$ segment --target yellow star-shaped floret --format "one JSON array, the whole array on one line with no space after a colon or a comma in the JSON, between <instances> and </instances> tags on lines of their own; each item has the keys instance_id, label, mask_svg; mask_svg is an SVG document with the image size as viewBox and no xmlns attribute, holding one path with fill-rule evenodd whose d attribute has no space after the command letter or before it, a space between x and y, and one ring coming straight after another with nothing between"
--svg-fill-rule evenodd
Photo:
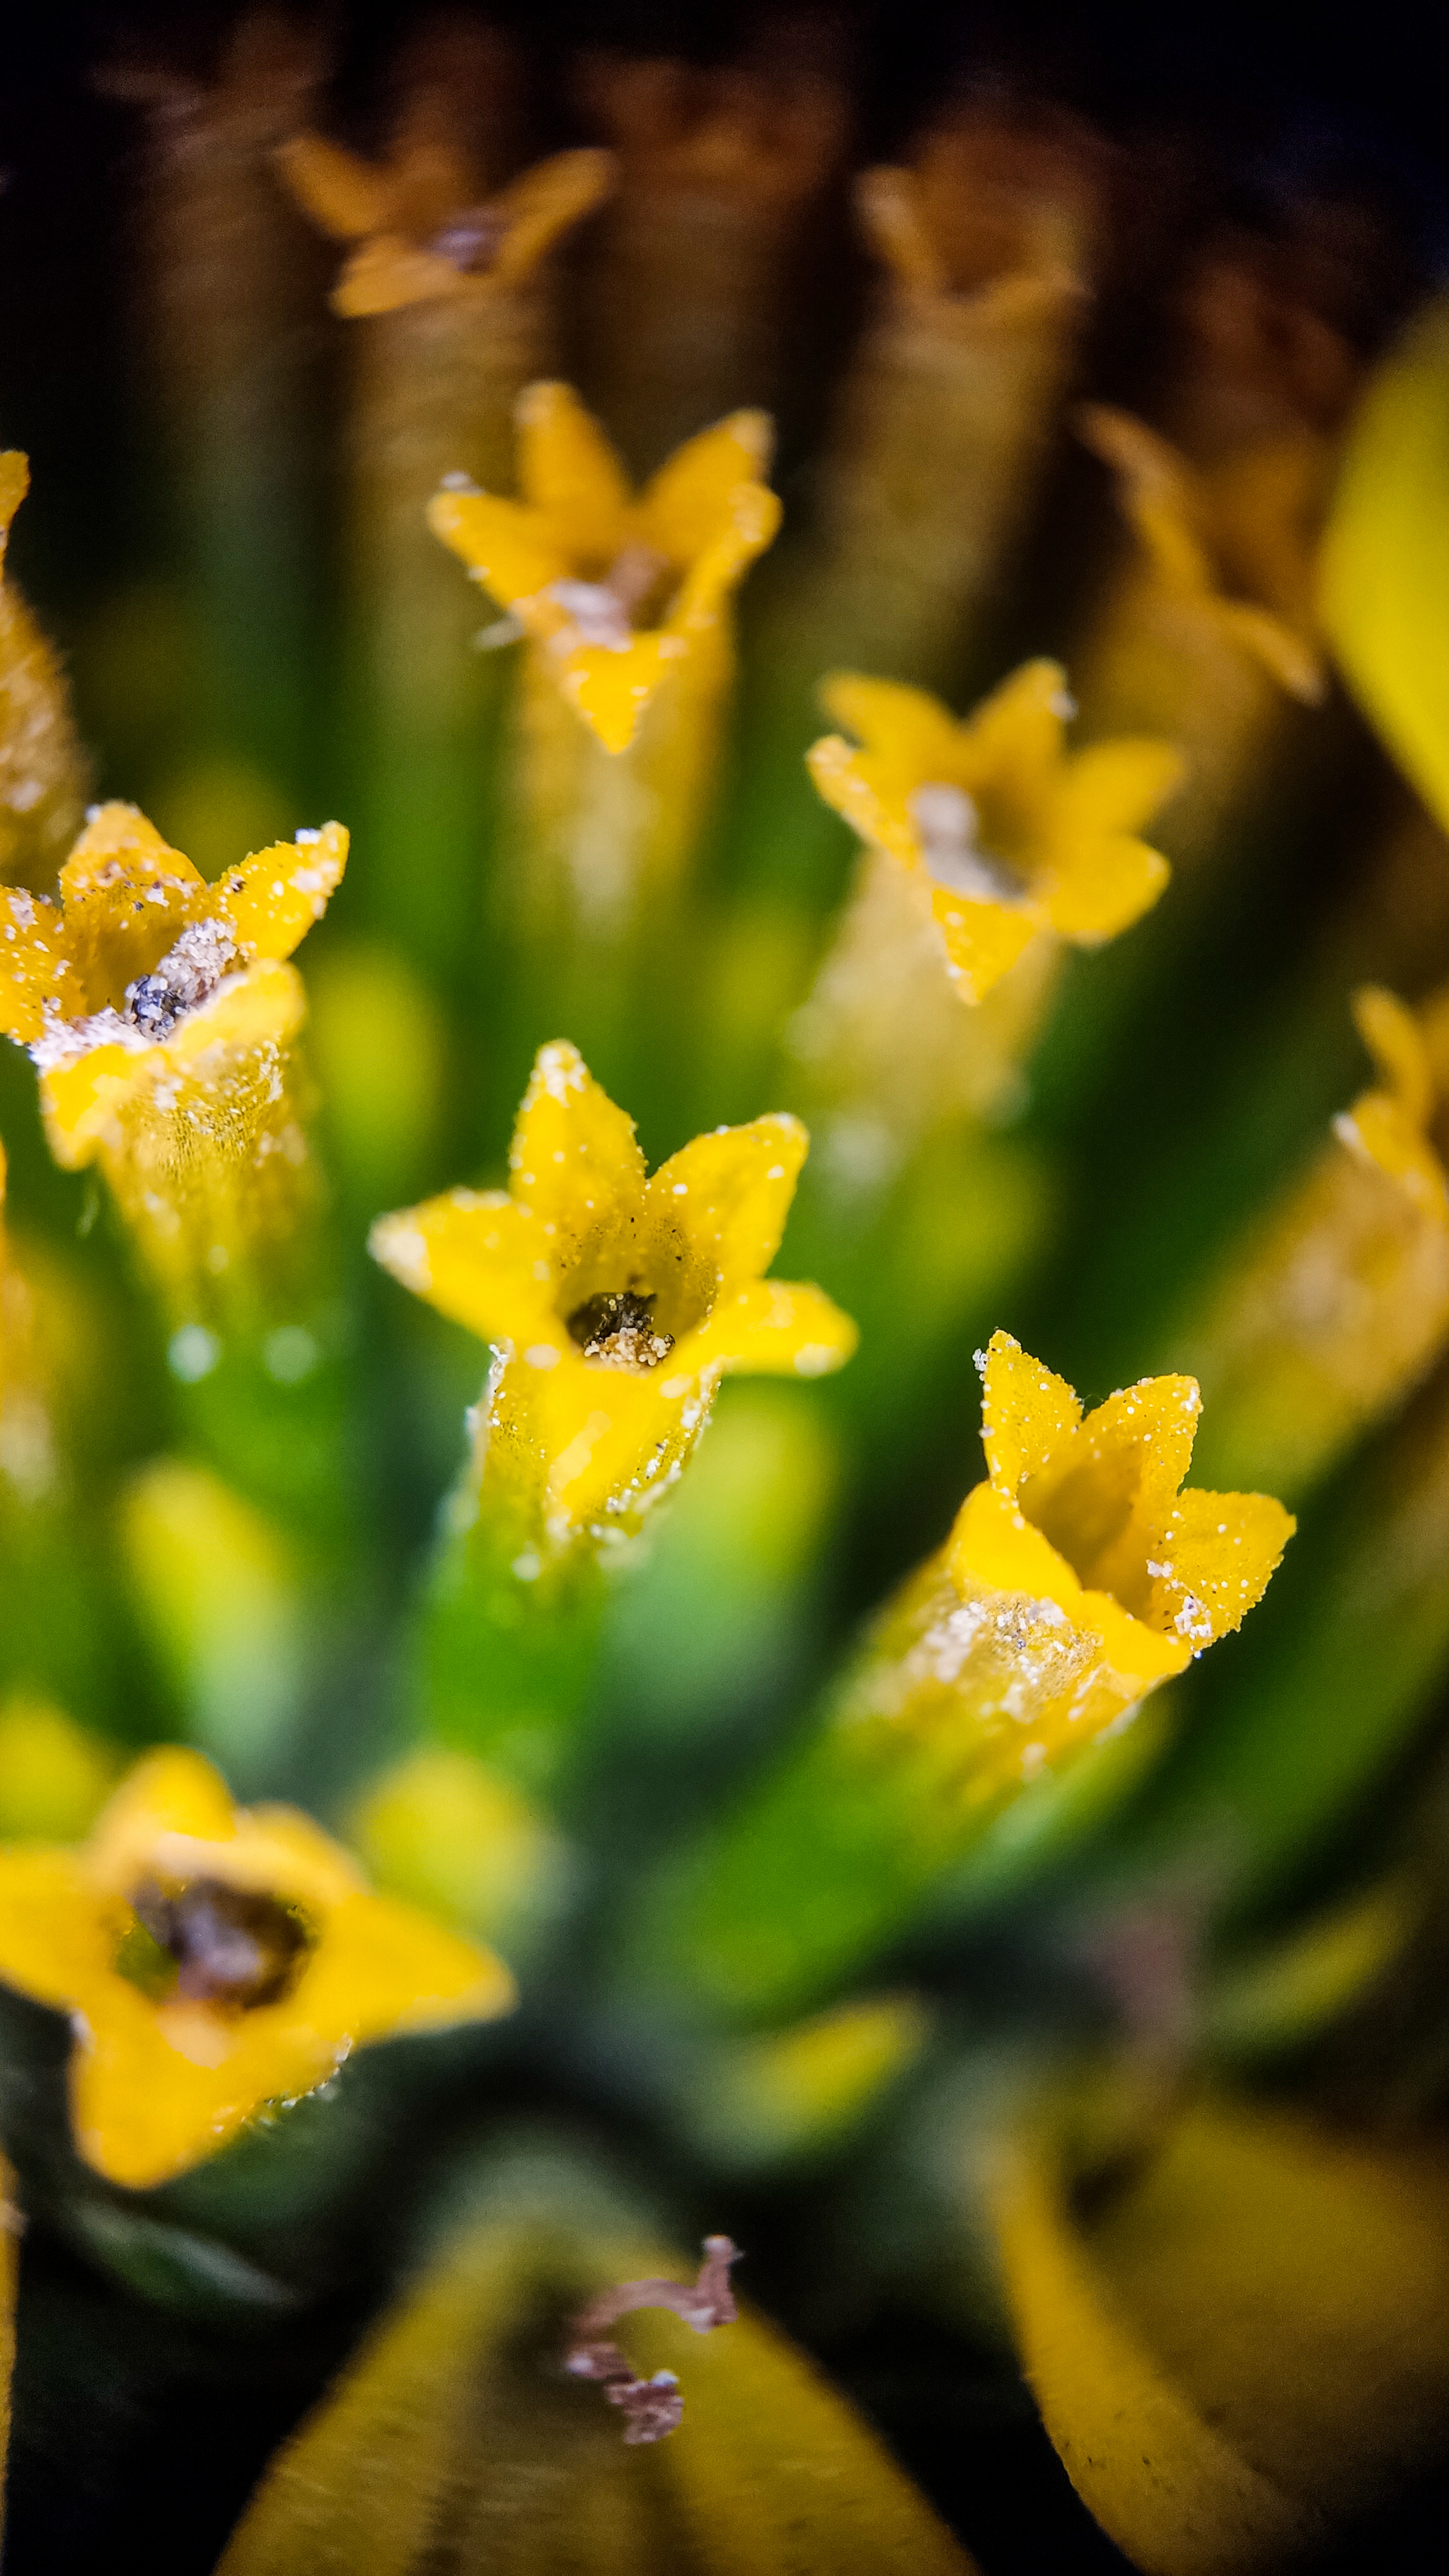
<instances>
[{"instance_id":1,"label":"yellow star-shaped floret","mask_svg":"<svg viewBox=\"0 0 1449 2576\"><path fill-rule=\"evenodd\" d=\"M965 1002L979 1003L1040 930L1050 929L1078 945L1095 946L1119 934L1154 903L1169 878L1168 862L1134 835L1182 778L1180 755L1160 741L1121 739L1066 756L1063 735L1072 710L1061 665L1041 659L1024 665L963 722L923 690L852 674L831 674L820 691L828 712L858 738L858 749L836 734L815 743L807 758L818 791L865 840L900 863L940 928L949 970Z\"/></svg>"},{"instance_id":2,"label":"yellow star-shaped floret","mask_svg":"<svg viewBox=\"0 0 1449 2576\"><path fill-rule=\"evenodd\" d=\"M178 1078L203 1079L229 1052L288 1041L305 1016L301 979L285 961L324 910L345 866L349 835L337 823L262 850L211 884L132 806L111 802L96 810L61 871L58 904L16 889L0 891L0 1029L30 1049L41 1073L42 1104L52 1151L67 1169L85 1165L128 1102Z\"/></svg>"},{"instance_id":3,"label":"yellow star-shaped floret","mask_svg":"<svg viewBox=\"0 0 1449 2576\"><path fill-rule=\"evenodd\" d=\"M1432 1130L1449 1102L1449 1002L1438 996L1419 1018L1385 988L1366 985L1352 998L1356 1026L1377 1070L1379 1081L1334 1121L1335 1131L1346 1147L1375 1164L1404 1189L1422 1215L1439 1227L1449 1227L1449 1181Z\"/></svg>"},{"instance_id":4,"label":"yellow star-shaped floret","mask_svg":"<svg viewBox=\"0 0 1449 2576\"><path fill-rule=\"evenodd\" d=\"M1236 1626L1261 1597L1296 1523L1272 1497L1182 1490L1202 1404L1195 1380L1180 1375L1146 1379L1113 1395L1088 1416L1072 1389L998 1330L983 1357L983 1438L990 1473L962 1505L947 1546L947 1569L959 1586L1025 1598L1053 1627L1076 1632L1092 1649L1073 1686L1100 1717L1132 1702Z\"/></svg>"},{"instance_id":5,"label":"yellow star-shaped floret","mask_svg":"<svg viewBox=\"0 0 1449 2576\"><path fill-rule=\"evenodd\" d=\"M387 160L373 164L315 133L301 134L280 148L277 159L292 193L320 229L339 241L357 243L331 295L332 308L345 318L359 318L438 298L486 298L518 287L562 233L603 201L613 181L613 156L599 149L570 151L547 158L498 190L484 194L472 158L447 136L427 128L403 134Z\"/></svg>"},{"instance_id":6,"label":"yellow star-shaped floret","mask_svg":"<svg viewBox=\"0 0 1449 2576\"><path fill-rule=\"evenodd\" d=\"M142 2190L168 2181L226 2145L268 2105L287 2102L327 2082L354 2047L383 2037L496 2017L515 2003L514 1982L500 1960L394 1900L370 1893L355 1863L302 1812L280 1805L238 1811L211 1765L192 1751L163 1748L144 1757L118 1789L83 1846L22 1845L0 1849L0 1977L35 2000L71 2014L75 2036L69 2079L73 2131L81 2155L115 2183Z\"/></svg>"},{"instance_id":7,"label":"yellow star-shaped floret","mask_svg":"<svg viewBox=\"0 0 1449 2576\"><path fill-rule=\"evenodd\" d=\"M541 1050L514 1134L509 1193L458 1189L376 1224L373 1253L407 1287L496 1346L502 1363L491 1384L486 1432L489 1463L512 1464L542 1498L546 1535L560 1543L578 1532L628 1528L674 1478L705 1425L719 1378L729 1370L824 1374L850 1357L856 1329L818 1288L767 1280L809 1140L796 1118L777 1114L698 1137L648 1177L632 1123L593 1080L573 1046L559 1042Z\"/></svg>"},{"instance_id":8,"label":"yellow star-shaped floret","mask_svg":"<svg viewBox=\"0 0 1449 2576\"><path fill-rule=\"evenodd\" d=\"M1315 632L1313 528L1326 506L1333 454L1325 439L1307 432L1233 452L1215 465L1200 468L1134 416L1104 405L1087 405L1078 416L1079 436L1117 475L1122 507L1164 588L1198 607L1229 641L1258 661L1287 693L1308 705L1320 703L1328 678Z\"/></svg>"},{"instance_id":9,"label":"yellow star-shaped floret","mask_svg":"<svg viewBox=\"0 0 1449 2576\"><path fill-rule=\"evenodd\" d=\"M544 383L527 388L518 406L518 479L523 498L515 502L482 491L443 488L429 507L430 526L555 664L563 693L608 752L622 752L667 673L720 627L728 598L751 561L770 543L780 520L780 502L761 479L771 454L771 424L761 411L739 411L682 445L636 496L601 428L566 384Z\"/></svg>"}]
</instances>

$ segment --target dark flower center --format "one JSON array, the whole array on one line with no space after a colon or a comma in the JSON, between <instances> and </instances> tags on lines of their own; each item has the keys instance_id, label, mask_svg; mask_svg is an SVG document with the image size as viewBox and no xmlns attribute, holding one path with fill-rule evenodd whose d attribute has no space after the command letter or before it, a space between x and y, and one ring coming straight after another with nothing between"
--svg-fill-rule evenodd
<instances>
[{"instance_id":1,"label":"dark flower center","mask_svg":"<svg viewBox=\"0 0 1449 2576\"><path fill-rule=\"evenodd\" d=\"M244 2009L279 2000L292 1987L311 1940L299 1915L277 1897L201 1878L174 1891L165 1891L154 1880L141 1883L130 1900L141 1927L176 1966L171 1992L180 1997Z\"/></svg>"},{"instance_id":2,"label":"dark flower center","mask_svg":"<svg viewBox=\"0 0 1449 2576\"><path fill-rule=\"evenodd\" d=\"M628 1290L599 1292L585 1300L568 1318L568 1331L587 1359L609 1366L645 1371L657 1366L674 1346L674 1336L655 1327L653 1316L655 1295Z\"/></svg>"}]
</instances>

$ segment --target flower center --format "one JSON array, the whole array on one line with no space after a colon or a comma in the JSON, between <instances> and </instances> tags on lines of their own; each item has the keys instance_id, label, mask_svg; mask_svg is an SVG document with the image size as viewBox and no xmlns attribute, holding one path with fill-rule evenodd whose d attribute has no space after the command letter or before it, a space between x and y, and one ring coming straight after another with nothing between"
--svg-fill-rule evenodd
<instances>
[{"instance_id":1,"label":"flower center","mask_svg":"<svg viewBox=\"0 0 1449 2576\"><path fill-rule=\"evenodd\" d=\"M568 1318L568 1331L587 1359L606 1366L646 1371L658 1365L674 1347L674 1336L656 1328L653 1317L655 1295L630 1290L598 1292L584 1301Z\"/></svg>"},{"instance_id":2,"label":"flower center","mask_svg":"<svg viewBox=\"0 0 1449 2576\"><path fill-rule=\"evenodd\" d=\"M549 584L546 593L565 609L572 623L572 640L617 651L626 650L637 630L651 621L646 613L652 608L662 610L664 591L674 572L668 557L646 543L636 540L624 545L599 581L563 577Z\"/></svg>"},{"instance_id":3,"label":"flower center","mask_svg":"<svg viewBox=\"0 0 1449 2576\"><path fill-rule=\"evenodd\" d=\"M263 1892L239 1889L217 1880L199 1879L171 1892L152 1881L143 1881L129 1901L142 1928L175 1965L174 1995L242 2010L278 2000L292 1988L311 1939L302 1919L280 1899Z\"/></svg>"},{"instance_id":4,"label":"flower center","mask_svg":"<svg viewBox=\"0 0 1449 2576\"><path fill-rule=\"evenodd\" d=\"M150 971L126 987L124 1017L152 1041L164 1039L189 1012L211 997L236 957L235 941L223 925L211 919L185 928L169 953Z\"/></svg>"},{"instance_id":5,"label":"flower center","mask_svg":"<svg viewBox=\"0 0 1449 2576\"><path fill-rule=\"evenodd\" d=\"M1027 889L1021 872L1008 858L980 846L980 815L974 799L954 783L929 781L914 790L906 803L927 871L937 884L972 901L1019 905Z\"/></svg>"},{"instance_id":6,"label":"flower center","mask_svg":"<svg viewBox=\"0 0 1449 2576\"><path fill-rule=\"evenodd\" d=\"M494 264L509 227L509 217L498 209L481 206L461 210L426 243L426 248L464 274L482 273Z\"/></svg>"}]
</instances>

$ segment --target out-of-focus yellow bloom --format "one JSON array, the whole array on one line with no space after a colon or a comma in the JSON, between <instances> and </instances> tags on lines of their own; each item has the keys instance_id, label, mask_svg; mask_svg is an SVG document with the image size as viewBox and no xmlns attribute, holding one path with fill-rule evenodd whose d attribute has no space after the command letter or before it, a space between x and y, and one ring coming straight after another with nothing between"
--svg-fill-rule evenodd
<instances>
[{"instance_id":1,"label":"out-of-focus yellow bloom","mask_svg":"<svg viewBox=\"0 0 1449 2576\"><path fill-rule=\"evenodd\" d=\"M854 1348L855 1327L818 1289L764 1278L783 1231L808 1139L797 1119L776 1114L697 1138L648 1177L631 1121L601 1090L570 1044L541 1049L512 1140L510 1193L459 1189L378 1222L371 1237L374 1255L413 1292L494 1344L498 1355L479 1439L486 1466L542 1496L549 1540L626 1528L675 1478L706 1423L719 1377L727 1371L822 1373L840 1365Z\"/></svg>"},{"instance_id":2,"label":"out-of-focus yellow bloom","mask_svg":"<svg viewBox=\"0 0 1449 2576\"><path fill-rule=\"evenodd\" d=\"M866 841L898 861L940 929L948 969L964 1001L980 1002L1039 931L1050 929L1078 945L1098 945L1123 931L1155 902L1170 875L1166 861L1134 835L1183 776L1181 759L1166 743L1147 740L1112 741L1066 756L1063 733L1073 710L1061 665L1041 659L1024 665L963 722L925 691L858 675L833 674L820 691L828 712L860 739L860 749L833 734L813 746L808 762L818 791Z\"/></svg>"},{"instance_id":3,"label":"out-of-focus yellow bloom","mask_svg":"<svg viewBox=\"0 0 1449 2576\"><path fill-rule=\"evenodd\" d=\"M63 853L80 824L87 766L74 732L62 668L12 581L4 575L11 523L29 485L28 461L21 452L0 452L0 880L29 883L39 889L53 882Z\"/></svg>"},{"instance_id":4,"label":"out-of-focus yellow bloom","mask_svg":"<svg viewBox=\"0 0 1449 2576\"><path fill-rule=\"evenodd\" d=\"M1142 421L1108 405L1084 405L1077 419L1081 439L1117 474L1123 509L1162 587L1215 626L1221 635L1260 663L1288 694L1312 706L1323 700L1328 678L1314 632L1312 528L1326 498L1333 453L1326 439L1306 432L1237 450L1211 465L1197 466Z\"/></svg>"},{"instance_id":5,"label":"out-of-focus yellow bloom","mask_svg":"<svg viewBox=\"0 0 1449 2576\"><path fill-rule=\"evenodd\" d=\"M337 823L262 851L209 885L133 806L112 802L97 810L61 871L59 906L15 889L0 894L0 1028L29 1049L40 1071L42 1104L51 1149L64 1168L83 1167L141 1109L172 1119L185 1098L197 1154L207 1135L225 1152L244 1124L231 1067L246 1050L275 1059L304 1019L301 980L285 961L324 910L345 866L348 835Z\"/></svg>"},{"instance_id":6,"label":"out-of-focus yellow bloom","mask_svg":"<svg viewBox=\"0 0 1449 2576\"><path fill-rule=\"evenodd\" d=\"M1449 1050L1443 1039L1449 1020L1449 992L1437 998L1427 1032L1409 1009L1387 990L1369 985L1354 995L1355 1022L1380 1079L1335 1121L1335 1131L1350 1150L1369 1160L1400 1186L1422 1216L1449 1232L1449 1193L1444 1166L1430 1132L1449 1095ZM1437 1039L1443 1060L1436 1066L1430 1035Z\"/></svg>"},{"instance_id":7,"label":"out-of-focus yellow bloom","mask_svg":"<svg viewBox=\"0 0 1449 2576\"><path fill-rule=\"evenodd\" d=\"M198 1753L166 1748L145 1756L122 1783L84 1846L24 1845L0 1850L0 1976L25 1994L71 2015L76 2035L70 2070L71 2115L78 2149L97 2170L129 2189L161 2185L225 2146L267 2106L298 2098L329 2079L357 2044L499 2015L514 2004L514 1982L500 1960L366 1886L353 1861L303 1813L283 1806L235 1809L219 1776Z\"/></svg>"},{"instance_id":8,"label":"out-of-focus yellow bloom","mask_svg":"<svg viewBox=\"0 0 1449 2576\"><path fill-rule=\"evenodd\" d=\"M567 385L543 382L526 390L518 409L518 473L523 499L516 502L477 490L442 488L429 507L430 525L556 667L558 686L607 751L626 749L644 711L672 669L721 631L729 597L749 564L770 542L779 524L780 502L761 479L772 447L770 422L758 411L739 411L680 447L636 497L603 431Z\"/></svg>"},{"instance_id":9,"label":"out-of-focus yellow bloom","mask_svg":"<svg viewBox=\"0 0 1449 2576\"><path fill-rule=\"evenodd\" d=\"M1172 1331L1170 1348L1197 1369L1208 1392L1213 1471L1270 1480L1280 1491L1300 1491L1358 1435L1404 1396L1433 1363L1449 1334L1449 987L1415 1014L1382 987L1364 987L1354 997L1354 1017L1379 1079L1333 1122L1333 1135L1233 1250Z\"/></svg>"},{"instance_id":10,"label":"out-of-focus yellow bloom","mask_svg":"<svg viewBox=\"0 0 1449 2576\"><path fill-rule=\"evenodd\" d=\"M471 158L442 134L403 132L386 161L373 164L315 133L302 134L280 148L277 158L293 196L322 230L340 241L357 243L331 295L332 308L346 319L386 312L417 302L456 297L481 299L513 290L531 273L558 237L604 199L613 180L613 156L600 150L572 150L542 161L493 194L481 196Z\"/></svg>"}]
</instances>

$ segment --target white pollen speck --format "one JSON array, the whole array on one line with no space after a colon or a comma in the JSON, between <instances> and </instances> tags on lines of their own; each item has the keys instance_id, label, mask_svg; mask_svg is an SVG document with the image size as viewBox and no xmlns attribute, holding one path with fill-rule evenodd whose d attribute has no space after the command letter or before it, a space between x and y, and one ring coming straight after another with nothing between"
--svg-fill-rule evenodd
<instances>
[{"instance_id":1,"label":"white pollen speck","mask_svg":"<svg viewBox=\"0 0 1449 2576\"><path fill-rule=\"evenodd\" d=\"M550 1370L558 1364L560 1353L550 1344L538 1343L525 1348L523 1356L529 1366L538 1370Z\"/></svg>"},{"instance_id":2,"label":"white pollen speck","mask_svg":"<svg viewBox=\"0 0 1449 2576\"><path fill-rule=\"evenodd\" d=\"M772 1179L784 1177L784 1166L776 1164L767 1171L766 1177Z\"/></svg>"},{"instance_id":3,"label":"white pollen speck","mask_svg":"<svg viewBox=\"0 0 1449 2576\"><path fill-rule=\"evenodd\" d=\"M688 1185L684 1183L674 1184L672 1194L678 1196L688 1195Z\"/></svg>"}]
</instances>

